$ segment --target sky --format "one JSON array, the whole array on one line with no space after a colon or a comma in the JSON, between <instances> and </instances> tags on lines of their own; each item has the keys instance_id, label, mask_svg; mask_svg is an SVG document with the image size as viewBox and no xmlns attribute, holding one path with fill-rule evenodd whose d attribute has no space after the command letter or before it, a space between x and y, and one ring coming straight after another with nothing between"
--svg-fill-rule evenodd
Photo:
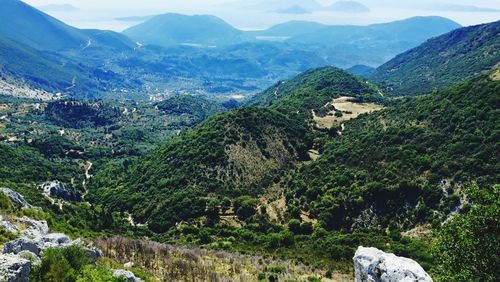
<instances>
[{"instance_id":1,"label":"sky","mask_svg":"<svg viewBox=\"0 0 500 282\"><path fill-rule=\"evenodd\" d=\"M116 18L146 16L172 12L187 14L211 14L220 17L237 28L248 30L264 29L276 24L292 20L303 20L320 22L326 24L342 24L365 25L375 23L387 22L415 16L441 16L449 18L465 26L500 20L500 0L362 0L356 1L370 8L370 12L360 13L335 12L324 9L317 9L305 14L286 14L278 12L296 5L303 7L307 7L315 1L324 6L332 5L336 0L25 0L28 4L38 7L43 7L44 11L69 24L81 28L95 28L121 31L140 22L119 20ZM67 4L74 6L78 10L66 11L57 11L52 8L54 4L58 5Z\"/></svg>"}]
</instances>

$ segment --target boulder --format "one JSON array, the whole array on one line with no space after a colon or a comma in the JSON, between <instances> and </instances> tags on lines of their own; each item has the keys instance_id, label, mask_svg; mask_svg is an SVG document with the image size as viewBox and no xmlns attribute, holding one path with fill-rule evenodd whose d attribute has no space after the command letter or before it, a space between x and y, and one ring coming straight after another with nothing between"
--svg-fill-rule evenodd
<instances>
[{"instance_id":1,"label":"boulder","mask_svg":"<svg viewBox=\"0 0 500 282\"><path fill-rule=\"evenodd\" d=\"M17 222L22 224L22 225L26 226L26 229L22 231L22 235L27 238L33 239L40 238L45 235L49 233L49 229L48 225L46 221L43 221L35 220L27 217L17 218Z\"/></svg>"},{"instance_id":2,"label":"boulder","mask_svg":"<svg viewBox=\"0 0 500 282\"><path fill-rule=\"evenodd\" d=\"M393 254L386 253L375 248L371 248L359 247L357 250L353 259L355 272L355 281L360 282L432 282L432 279L417 262L408 258L400 257Z\"/></svg>"},{"instance_id":3,"label":"boulder","mask_svg":"<svg viewBox=\"0 0 500 282\"><path fill-rule=\"evenodd\" d=\"M3 192L12 202L16 207L21 208L30 208L32 207L25 199L22 195L8 188L0 188L0 192Z\"/></svg>"},{"instance_id":4,"label":"boulder","mask_svg":"<svg viewBox=\"0 0 500 282\"><path fill-rule=\"evenodd\" d=\"M52 181L44 183L38 186L43 190L43 193L51 197L58 198L70 201L80 201L81 197L77 191L73 190L67 189L62 182L55 180L57 181Z\"/></svg>"},{"instance_id":5,"label":"boulder","mask_svg":"<svg viewBox=\"0 0 500 282\"><path fill-rule=\"evenodd\" d=\"M72 245L72 241L67 235L60 233L52 233L50 234L45 235L41 238L41 242L42 244L44 249L52 247L61 247L65 246Z\"/></svg>"},{"instance_id":6,"label":"boulder","mask_svg":"<svg viewBox=\"0 0 500 282\"><path fill-rule=\"evenodd\" d=\"M17 255L9 254L0 255L0 282L29 282L29 276L31 269L31 263L29 260L22 258Z\"/></svg>"},{"instance_id":7,"label":"boulder","mask_svg":"<svg viewBox=\"0 0 500 282\"><path fill-rule=\"evenodd\" d=\"M2 229L12 233L16 233L19 232L19 228L14 224L9 221L5 220L0 214L0 229Z\"/></svg>"},{"instance_id":8,"label":"boulder","mask_svg":"<svg viewBox=\"0 0 500 282\"><path fill-rule=\"evenodd\" d=\"M4 245L3 252L5 254L17 254L23 251L29 251L37 255L38 256L42 250L43 248L43 244L39 241L26 238L19 238L8 242Z\"/></svg>"},{"instance_id":9,"label":"boulder","mask_svg":"<svg viewBox=\"0 0 500 282\"><path fill-rule=\"evenodd\" d=\"M123 278L125 281L130 282L139 282L143 281L139 278L138 278L130 271L119 269L121 270L115 270L113 277L119 278Z\"/></svg>"},{"instance_id":10,"label":"boulder","mask_svg":"<svg viewBox=\"0 0 500 282\"><path fill-rule=\"evenodd\" d=\"M91 257L92 257L95 262L98 258L99 258L104 256L103 252L99 249L94 247L95 248L90 248L86 249L86 250L90 256Z\"/></svg>"}]
</instances>

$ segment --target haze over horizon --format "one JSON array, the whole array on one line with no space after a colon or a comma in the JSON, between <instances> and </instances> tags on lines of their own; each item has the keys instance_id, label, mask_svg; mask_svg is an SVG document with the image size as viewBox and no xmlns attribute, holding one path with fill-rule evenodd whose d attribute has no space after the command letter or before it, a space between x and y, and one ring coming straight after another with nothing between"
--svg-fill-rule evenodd
<instances>
[{"instance_id":1,"label":"haze over horizon","mask_svg":"<svg viewBox=\"0 0 500 282\"><path fill-rule=\"evenodd\" d=\"M170 1L152 0L147 0L139 2L128 0L124 1L114 0L99 1L95 0L26 0L26 2L67 23L80 28L97 28L121 31L140 22L140 18L124 21L116 18L131 17L141 17L166 13L199 14L211 14L219 17L238 28L247 30L258 29L264 29L276 24L292 20L303 20L319 22L326 24L341 24L364 25L392 21L415 16L442 16L453 20L465 26L495 21L500 19L500 1L484 0L479 1L461 0L454 1L444 0L433 1L429 0L424 0L414 3L407 1L384 0L380 1L370 0L361 0L357 2L367 7L370 11L358 12L346 11L342 12L325 9L312 9L318 3L326 7L338 1L324 0L260 0L251 2L239 0L194 0L188 1L174 0Z\"/></svg>"}]
</instances>

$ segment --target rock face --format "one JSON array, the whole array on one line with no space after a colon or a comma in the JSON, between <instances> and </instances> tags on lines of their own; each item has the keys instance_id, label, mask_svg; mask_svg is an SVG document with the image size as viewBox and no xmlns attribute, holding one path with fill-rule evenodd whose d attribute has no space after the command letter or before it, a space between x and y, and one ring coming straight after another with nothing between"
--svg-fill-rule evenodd
<instances>
[{"instance_id":1,"label":"rock face","mask_svg":"<svg viewBox=\"0 0 500 282\"><path fill-rule=\"evenodd\" d=\"M397 256L393 254L389 254L375 248L369 248L359 247L354 256L355 280L357 282L432 282L432 279L416 261L406 258Z\"/></svg>"},{"instance_id":2,"label":"rock face","mask_svg":"<svg viewBox=\"0 0 500 282\"><path fill-rule=\"evenodd\" d=\"M3 192L12 202L15 205L19 208L30 208L32 207L25 199L22 195L8 188L0 188L0 192Z\"/></svg>"},{"instance_id":3,"label":"rock face","mask_svg":"<svg viewBox=\"0 0 500 282\"><path fill-rule=\"evenodd\" d=\"M66 200L71 201L77 201L82 200L80 196L76 191L72 190L68 190L64 185L64 184L59 181L55 181L47 182L40 185L39 187L43 190L44 194L48 195L49 196Z\"/></svg>"},{"instance_id":4,"label":"rock face","mask_svg":"<svg viewBox=\"0 0 500 282\"><path fill-rule=\"evenodd\" d=\"M142 282L142 280L141 279L136 277L132 272L120 269L121 270L115 270L113 277L119 278L120 277L124 279L125 281L130 282Z\"/></svg>"},{"instance_id":5,"label":"rock face","mask_svg":"<svg viewBox=\"0 0 500 282\"><path fill-rule=\"evenodd\" d=\"M31 268L31 264L29 260L20 257L16 255L10 254L4 254L0 256L0 282L29 282L29 275Z\"/></svg>"}]
</instances>

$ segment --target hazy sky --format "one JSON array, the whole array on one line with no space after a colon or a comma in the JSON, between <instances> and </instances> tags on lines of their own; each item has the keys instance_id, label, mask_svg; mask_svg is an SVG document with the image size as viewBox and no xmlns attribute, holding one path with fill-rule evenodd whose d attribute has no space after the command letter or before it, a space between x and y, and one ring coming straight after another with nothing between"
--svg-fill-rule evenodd
<instances>
[{"instance_id":1,"label":"hazy sky","mask_svg":"<svg viewBox=\"0 0 500 282\"><path fill-rule=\"evenodd\" d=\"M77 7L79 11L46 11L50 14L72 25L83 28L93 28L110 29L120 31L137 23L115 20L119 17L152 15L170 12L175 12L189 14L212 14L217 15L236 27L244 29L263 29L275 24L291 20L304 20L315 21L330 24L352 24L361 25L384 22L420 15L437 15L452 19L463 25L469 25L500 20L500 0L362 0L356 1L370 8L370 12L358 14L323 11L316 11L306 14L284 14L276 13L276 9L283 9L296 5L306 7L315 0L24 0L34 6L42 6L50 4L69 4ZM331 0L316 0L323 5L329 5L337 1ZM485 7L492 10L487 12ZM474 9L478 7L483 9Z\"/></svg>"}]
</instances>

